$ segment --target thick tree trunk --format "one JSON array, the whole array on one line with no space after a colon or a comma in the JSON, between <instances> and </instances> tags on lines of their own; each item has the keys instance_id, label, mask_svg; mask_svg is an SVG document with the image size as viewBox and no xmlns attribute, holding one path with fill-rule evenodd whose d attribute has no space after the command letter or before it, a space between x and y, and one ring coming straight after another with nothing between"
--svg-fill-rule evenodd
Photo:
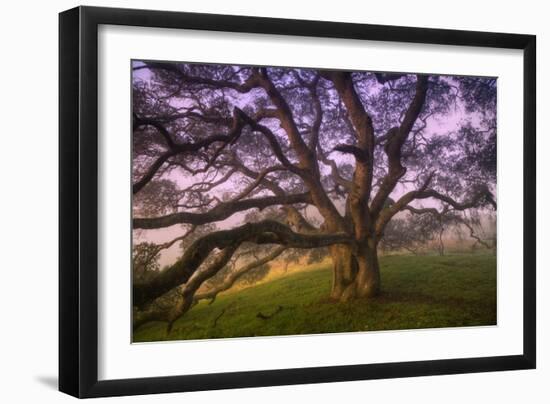
<instances>
[{"instance_id":1,"label":"thick tree trunk","mask_svg":"<svg viewBox=\"0 0 550 404\"><path fill-rule=\"evenodd\" d=\"M353 283L357 273L357 261L353 255L351 247L346 245L335 245L330 247L330 251L333 264L333 274L331 294L331 298L335 300L348 300L344 298L344 294Z\"/></svg>"},{"instance_id":2,"label":"thick tree trunk","mask_svg":"<svg viewBox=\"0 0 550 404\"><path fill-rule=\"evenodd\" d=\"M345 302L358 298L364 298L377 296L380 291L380 276L378 259L376 246L366 246L359 251L353 254L351 247L342 245L334 245L330 250L333 262L333 280L331 294L332 299Z\"/></svg>"},{"instance_id":3,"label":"thick tree trunk","mask_svg":"<svg viewBox=\"0 0 550 404\"><path fill-rule=\"evenodd\" d=\"M376 245L367 246L359 252L358 257L359 270L356 278L357 292L356 291L357 297L372 297L377 296L380 292L380 274L377 250Z\"/></svg>"}]
</instances>

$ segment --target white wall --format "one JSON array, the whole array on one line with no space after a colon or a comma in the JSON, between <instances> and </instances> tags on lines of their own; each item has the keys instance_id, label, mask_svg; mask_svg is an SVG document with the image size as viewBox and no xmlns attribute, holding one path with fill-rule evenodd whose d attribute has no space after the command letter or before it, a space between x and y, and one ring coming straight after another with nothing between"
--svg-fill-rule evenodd
<instances>
[{"instance_id":1,"label":"white wall","mask_svg":"<svg viewBox=\"0 0 550 404\"><path fill-rule=\"evenodd\" d=\"M1 270L0 294L2 315L0 319L0 394L3 402L68 402L70 398L56 391L57 355L57 13L79 3L65 0L53 3L33 1L4 2L2 7L0 81L0 154L1 191L0 204ZM549 77L541 73L550 71L550 27L545 2L527 0L516 2L462 0L453 4L439 1L406 1L376 2L343 0L320 3L291 0L264 1L252 0L204 0L187 4L181 1L112 1L90 1L88 5L143 8L312 19L443 28L530 33L538 35L538 190L538 206L549 202L550 192L545 185L550 169L550 160L543 154L550 146L550 139L545 135L550 129L544 112L550 110ZM539 208L538 213L538 338L539 342L538 369L533 371L508 372L269 388L120 398L109 400L135 403L168 402L208 403L217 401L246 403L261 402L272 403L310 401L331 403L346 399L387 403L406 401L411 403L520 402L544 403L549 401L550 363L550 326L548 311L550 304L550 276L546 268L550 263L550 237L543 231L550 223L549 213Z\"/></svg>"}]
</instances>

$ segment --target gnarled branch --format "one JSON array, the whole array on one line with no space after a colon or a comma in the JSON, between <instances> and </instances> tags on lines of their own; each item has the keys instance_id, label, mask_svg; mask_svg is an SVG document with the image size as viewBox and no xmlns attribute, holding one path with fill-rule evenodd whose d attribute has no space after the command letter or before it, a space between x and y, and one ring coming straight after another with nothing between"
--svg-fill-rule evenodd
<instances>
[{"instance_id":1,"label":"gnarled branch","mask_svg":"<svg viewBox=\"0 0 550 404\"><path fill-rule=\"evenodd\" d=\"M395 203L384 209L380 214L376 224L376 231L378 235L381 235L385 226L393 216L402 210L408 210L417 213L430 213L443 214L434 208L420 209L407 205L414 200L431 198L439 200L449 205L455 210L461 211L472 208L480 207L484 205L490 205L496 209L496 203L491 193L488 189L482 190L475 194L470 200L461 202L455 200L449 196L432 189L425 189L430 182L428 181L418 190L409 192L404 195Z\"/></svg>"},{"instance_id":2,"label":"gnarled branch","mask_svg":"<svg viewBox=\"0 0 550 404\"><path fill-rule=\"evenodd\" d=\"M163 128L167 135L169 149L158 157L139 181L133 184L133 193L135 194L141 190L154 176L160 168L169 158L179 154L183 154L192 152L196 152L204 148L208 148L212 144L218 142L223 142L224 146L229 143L235 142L240 135L245 124L242 118L244 113L239 109L235 107L233 114L233 123L228 135L220 134L212 135L206 138L194 142L176 143L171 140L172 138L162 124L158 123L158 126Z\"/></svg>"},{"instance_id":3,"label":"gnarled branch","mask_svg":"<svg viewBox=\"0 0 550 404\"><path fill-rule=\"evenodd\" d=\"M225 278L221 284L213 288L202 293L195 294L194 298L196 301L200 300L209 299L214 300L218 294L231 288L235 283L239 279L244 275L252 270L261 266L273 260L283 253L288 248L285 246L279 246L262 258L241 267L235 271L232 272Z\"/></svg>"},{"instance_id":4,"label":"gnarled branch","mask_svg":"<svg viewBox=\"0 0 550 404\"><path fill-rule=\"evenodd\" d=\"M270 196L238 200L223 202L206 212L179 212L163 216L152 218L133 218L133 227L136 229L156 229L184 223L198 225L214 222L226 219L235 213L253 208L262 209L275 205L289 205L299 203L311 203L311 198L309 193L301 193L292 195Z\"/></svg>"},{"instance_id":5,"label":"gnarled branch","mask_svg":"<svg viewBox=\"0 0 550 404\"><path fill-rule=\"evenodd\" d=\"M284 245L290 248L314 248L328 246L334 244L349 243L353 242L347 234L300 234L293 231L287 226L281 223L269 220L265 220L257 223L248 223L232 229L213 232L195 241L188 247L183 255L175 264L161 272L154 278L145 282L134 284L133 293L133 306L143 306L174 288L187 282L214 249L224 249L230 246L237 246L246 241L258 244L277 244Z\"/></svg>"},{"instance_id":6,"label":"gnarled branch","mask_svg":"<svg viewBox=\"0 0 550 404\"><path fill-rule=\"evenodd\" d=\"M395 127L389 130L385 137L387 139L384 149L388 159L388 171L381 184L378 191L371 204L371 210L373 215L377 215L382 209L387 199L399 180L406 172L406 168L401 165L401 160L402 148L409 134L425 103L428 87L428 76L422 75L417 75L416 89L415 94L405 113L404 118L399 127Z\"/></svg>"}]
</instances>

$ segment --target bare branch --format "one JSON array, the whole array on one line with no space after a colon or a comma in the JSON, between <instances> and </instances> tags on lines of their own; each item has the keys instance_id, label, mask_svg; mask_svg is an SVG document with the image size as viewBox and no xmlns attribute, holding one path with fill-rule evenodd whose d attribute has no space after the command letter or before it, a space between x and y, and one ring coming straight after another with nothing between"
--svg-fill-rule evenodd
<instances>
[{"instance_id":1,"label":"bare branch","mask_svg":"<svg viewBox=\"0 0 550 404\"><path fill-rule=\"evenodd\" d=\"M185 143L169 143L169 150L162 154L151 166L140 180L133 185L133 193L135 194L141 190L154 176L160 168L169 158L179 154L194 152L196 152L204 148L208 148L211 144L218 142L223 142L223 146L236 141L240 135L244 126L244 122L242 118L243 112L235 107L233 115L233 124L228 134L224 135L220 134L216 135L212 135L204 139L199 140L195 142ZM167 137L171 140L171 135Z\"/></svg>"},{"instance_id":2,"label":"bare branch","mask_svg":"<svg viewBox=\"0 0 550 404\"><path fill-rule=\"evenodd\" d=\"M432 198L437 199L450 205L456 210L464 210L472 208L479 207L485 204L489 204L496 210L496 202L493 197L490 191L486 189L480 191L469 201L462 202L458 202L449 196L440 193L432 189L428 189L418 193L415 197L415 199L423 199Z\"/></svg>"},{"instance_id":3,"label":"bare branch","mask_svg":"<svg viewBox=\"0 0 550 404\"><path fill-rule=\"evenodd\" d=\"M195 294L194 299L198 301L199 300L209 299L214 300L218 294L231 288L235 283L239 279L244 275L252 270L261 266L275 259L288 248L285 246L281 246L274 249L273 251L262 258L243 266L237 270L232 272L225 278L221 284L209 290L199 294Z\"/></svg>"},{"instance_id":4,"label":"bare branch","mask_svg":"<svg viewBox=\"0 0 550 404\"><path fill-rule=\"evenodd\" d=\"M311 198L309 193L280 196L270 196L223 202L206 212L179 212L163 216L152 218L133 218L133 227L136 229L155 229L167 227L177 224L187 223L197 225L223 220L238 212L254 208L263 209L270 206L277 205L288 205L298 203L311 203Z\"/></svg>"},{"instance_id":5,"label":"bare branch","mask_svg":"<svg viewBox=\"0 0 550 404\"><path fill-rule=\"evenodd\" d=\"M146 185L150 182L158 171L170 157L173 157L176 153L172 148L159 156L151 165L147 170L145 174L137 182L133 184L132 190L133 194L137 193Z\"/></svg>"},{"instance_id":6,"label":"bare branch","mask_svg":"<svg viewBox=\"0 0 550 404\"><path fill-rule=\"evenodd\" d=\"M295 229L300 232L313 232L318 230L307 221L301 213L292 205L285 205L281 208L287 213L287 222ZM278 196L286 196L287 194L277 183L270 181L264 177L260 182L261 185ZM261 173L254 172L254 171L244 165L235 158L232 163L237 167L237 169L247 176L254 179L258 179Z\"/></svg>"},{"instance_id":7,"label":"bare branch","mask_svg":"<svg viewBox=\"0 0 550 404\"><path fill-rule=\"evenodd\" d=\"M192 226L190 229L181 236L179 236L167 242L160 244L156 245L154 249L151 251L146 260L146 262L149 262L157 256L162 250L167 249L174 245L177 242L183 241L189 237L196 229L196 226Z\"/></svg>"},{"instance_id":8,"label":"bare branch","mask_svg":"<svg viewBox=\"0 0 550 404\"><path fill-rule=\"evenodd\" d=\"M407 205L414 200L433 198L441 201L449 205L455 210L461 211L472 208L480 207L486 205L492 205L496 210L496 203L490 191L486 189L480 191L473 196L469 201L459 202L455 200L451 197L440 193L432 189L426 189L431 179L431 174L428 179L420 189L406 193L395 203L384 209L380 214L376 224L376 231L378 235L381 235L385 226L390 219L401 210L408 210L415 213L433 213L439 215L443 213L431 208L425 209L418 209Z\"/></svg>"},{"instance_id":9,"label":"bare branch","mask_svg":"<svg viewBox=\"0 0 550 404\"><path fill-rule=\"evenodd\" d=\"M493 248L486 242L477 235L473 227L468 222L468 221L462 218L458 218L459 222L465 226L466 227L467 227L470 232L470 237L474 239L478 243L482 245L488 249L489 249Z\"/></svg>"},{"instance_id":10,"label":"bare branch","mask_svg":"<svg viewBox=\"0 0 550 404\"><path fill-rule=\"evenodd\" d=\"M400 211L404 209L409 203L420 196L422 192L424 192L429 185L434 175L434 171L427 176L424 182L419 189L409 192L405 194L396 202L381 211L376 222L376 234L381 235L386 225L392 217Z\"/></svg>"},{"instance_id":11,"label":"bare branch","mask_svg":"<svg viewBox=\"0 0 550 404\"><path fill-rule=\"evenodd\" d=\"M240 200L247 196L263 182L266 175L272 172L285 170L286 168L283 166L272 166L274 167L269 167L259 172L257 176L252 183L251 183L233 199L235 201Z\"/></svg>"},{"instance_id":12,"label":"bare branch","mask_svg":"<svg viewBox=\"0 0 550 404\"><path fill-rule=\"evenodd\" d=\"M390 129L384 137L387 139L384 149L388 159L388 172L382 181L378 191L371 204L371 210L373 215L377 215L383 207L387 199L399 180L406 172L406 168L401 165L402 148L412 128L424 105L428 88L428 76L422 75L417 75L416 92L405 114L405 116L400 126Z\"/></svg>"},{"instance_id":13,"label":"bare branch","mask_svg":"<svg viewBox=\"0 0 550 404\"><path fill-rule=\"evenodd\" d=\"M252 74L245 82L241 84L226 80L215 80L197 76L191 76L184 73L177 65L169 63L149 62L145 62L148 69L160 69L174 73L181 82L188 84L197 84L209 86L215 88L229 88L241 93L246 93L259 86L257 74Z\"/></svg>"}]
</instances>

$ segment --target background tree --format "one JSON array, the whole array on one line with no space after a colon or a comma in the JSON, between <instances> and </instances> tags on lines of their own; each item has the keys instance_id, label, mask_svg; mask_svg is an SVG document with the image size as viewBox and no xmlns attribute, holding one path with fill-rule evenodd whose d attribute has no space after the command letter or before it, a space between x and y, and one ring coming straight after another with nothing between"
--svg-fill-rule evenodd
<instances>
[{"instance_id":1,"label":"background tree","mask_svg":"<svg viewBox=\"0 0 550 404\"><path fill-rule=\"evenodd\" d=\"M486 213L482 216L475 210L470 210L468 215L464 212L456 212L446 209L440 212L435 209L418 209L411 208L412 212L393 219L387 225L380 243L380 248L386 252L398 252L406 251L416 255L422 252L426 252L434 249L441 255L445 255L445 237L452 237L454 241L463 243L463 250L467 243L471 249L481 248L485 250L493 250L496 246L496 222L494 216ZM483 218L486 223L482 223Z\"/></svg>"},{"instance_id":2,"label":"background tree","mask_svg":"<svg viewBox=\"0 0 550 404\"><path fill-rule=\"evenodd\" d=\"M287 249L328 248L333 264L332 299L344 301L377 295L381 289L377 249L392 218L402 211L496 209L493 193L496 186L496 83L495 79L301 69L146 62L135 62L133 69L133 156L134 230L169 229L183 224L197 228L216 223L216 228L193 241L174 264L147 281L133 280L133 303L137 312L146 312L153 302L174 289L181 290L179 302L157 317L172 322L192 306L202 285L229 266L244 245L266 248L256 261L263 265ZM276 208L277 217L246 220L245 212Z\"/></svg>"},{"instance_id":3,"label":"background tree","mask_svg":"<svg viewBox=\"0 0 550 404\"><path fill-rule=\"evenodd\" d=\"M441 228L440 221L431 214L416 215L410 214L406 216L392 219L386 227L383 237L380 242L380 248L384 251L388 252L395 251L406 251L416 255L427 248L429 243L434 241Z\"/></svg>"}]
</instances>

